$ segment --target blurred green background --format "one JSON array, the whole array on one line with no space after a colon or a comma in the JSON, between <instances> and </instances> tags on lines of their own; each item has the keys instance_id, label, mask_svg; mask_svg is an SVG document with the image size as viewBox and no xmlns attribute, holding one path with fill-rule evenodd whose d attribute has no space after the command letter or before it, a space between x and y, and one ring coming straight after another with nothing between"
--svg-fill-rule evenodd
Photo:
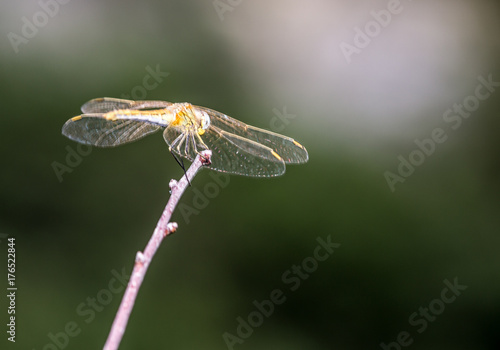
<instances>
[{"instance_id":1,"label":"blurred green background","mask_svg":"<svg viewBox=\"0 0 500 350\"><path fill-rule=\"evenodd\" d=\"M269 179L224 177L224 189L204 169L181 200L185 206L198 210L188 217L177 210L172 218L180 224L177 233L163 242L146 276L120 349L383 349L415 348L426 349L499 349L500 341L499 175L500 88L474 107L478 77L500 81L499 5L492 1L402 1L390 18L382 16L393 1L262 1L68 1L6 1L0 3L1 136L1 172L0 249L6 278L7 235L16 238L17 343L8 342L4 328L0 348L39 349L102 349L123 293L113 276L132 270L135 254L144 248L169 197L168 181L183 175L159 133L132 144L113 149L92 149L89 155L75 156L73 152L90 152L61 135L61 127L88 99L107 96L187 102L212 108L253 125L289 135L308 147L310 162L304 165L288 167L284 177ZM410 176L390 187L384 174L388 171L398 176L399 155L406 159L418 148L414 140L430 139L435 128L443 129L448 138L416 166ZM278 288L287 299L259 322L254 302L263 302ZM319 238L340 244L324 262L311 260ZM229 347L222 334L237 336L240 319L258 324L250 335ZM285 282L288 271L304 262L311 273L298 285ZM447 110L465 102L474 109L467 118L443 119ZM451 303L443 304L441 296L451 297L444 280L467 286ZM194 193L209 187L219 192L200 206ZM143 82L152 69L159 71L155 87L146 89ZM1 324L8 322L6 297L0 303ZM411 315L431 306L429 319L419 315L410 322ZM357 40L356 52L346 56L342 51ZM53 166L69 167L58 177ZM76 326L72 336L64 335L65 328ZM277 111L289 113L288 119L279 119ZM373 24L377 15L384 25ZM364 39L360 31L372 33Z\"/></svg>"}]
</instances>

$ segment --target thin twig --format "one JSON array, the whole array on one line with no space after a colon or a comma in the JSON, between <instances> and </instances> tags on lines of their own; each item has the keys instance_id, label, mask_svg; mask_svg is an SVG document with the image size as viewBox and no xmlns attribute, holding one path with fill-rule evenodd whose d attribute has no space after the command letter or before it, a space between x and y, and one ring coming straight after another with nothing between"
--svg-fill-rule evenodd
<instances>
[{"instance_id":1,"label":"thin twig","mask_svg":"<svg viewBox=\"0 0 500 350\"><path fill-rule=\"evenodd\" d=\"M169 185L171 189L171 196L158 222L154 232L143 253L139 251L136 256L135 265L126 290L117 313L107 340L103 350L117 350L124 333L140 287L149 265L159 246L164 238L177 229L177 223L170 223L169 221L176 206L181 196L200 168L204 165L209 164L211 155L211 151L204 151L194 161L180 181L171 180Z\"/></svg>"}]
</instances>

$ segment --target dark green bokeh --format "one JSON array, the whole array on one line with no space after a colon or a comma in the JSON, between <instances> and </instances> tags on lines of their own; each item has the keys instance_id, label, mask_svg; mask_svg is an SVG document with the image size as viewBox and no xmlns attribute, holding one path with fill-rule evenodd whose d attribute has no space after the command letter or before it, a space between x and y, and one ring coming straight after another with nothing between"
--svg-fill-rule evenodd
<instances>
[{"instance_id":1,"label":"dark green bokeh","mask_svg":"<svg viewBox=\"0 0 500 350\"><path fill-rule=\"evenodd\" d=\"M309 150L310 160L306 165L288 167L285 176L273 179L229 178L229 184L188 220L178 209L173 216L180 229L162 245L148 271L120 349L226 349L223 333L236 334L237 316L246 319L255 309L254 301L268 300L272 291L280 288L287 299L236 349L380 349L380 343L394 342L401 331L410 332L414 347L429 349L498 349L500 319L499 198L499 90L454 132L440 120L444 110L473 92L477 75L492 76L500 81L500 68L489 63L467 70L456 67L449 83L451 92L430 107L423 103L407 113L421 118L398 126L389 134L372 138L369 129L359 129L342 121L364 119L345 106L369 106L363 98L340 101L333 90L320 93L317 100L296 98L294 87L288 85L295 74L297 85L312 83L310 90L337 85L361 94L366 85L332 79L330 75L313 78L313 63L299 63L294 55L280 56L297 39L288 35L287 23L300 20L292 17L325 2L316 0L296 13L288 2L242 2L220 22L212 1L72 2L61 6L54 18L15 53L6 34L20 31L22 19L40 10L36 1L26 1L24 7L11 0L0 6L2 35L0 98L3 122L0 134L2 149L0 232L17 238L17 342L12 344L3 337L0 348L51 349L49 334L58 334L71 322L76 322L82 333L69 339L68 349L97 349L103 346L123 293L118 293L91 318L87 298L104 297L114 270L131 272L136 252L144 248L168 199L168 181L183 174L170 155L160 133L119 149L93 149L59 181L53 168L54 161L65 165L69 153L80 148L60 134L65 120L79 113L79 106L91 98L128 94L143 81L148 66L170 74L145 98L177 102L186 101L215 109L253 125L269 129L275 108L295 115L281 132L301 141ZM416 147L412 140L428 138L436 127L446 128L449 138L392 194L383 176L385 171L397 172L398 155L408 156ZM248 38L260 41L238 24L250 15L256 29L262 24L280 29L261 44L272 43L276 51L263 53L303 68L283 77L257 59L254 68ZM446 280L455 280L469 287L420 333L408 321L410 315L440 297ZM341 246L292 292L282 274L313 254L319 239L329 238ZM477 39L475 50L482 53L486 62L498 62L497 27L485 19L481 24L485 36ZM351 32L353 26L367 22L370 10L384 7L385 1L359 9L337 0L335 7L358 24L331 26L336 32ZM215 182L206 169L197 176L181 203L194 208L196 192ZM468 6L479 15L488 12L498 23L498 8L485 0ZM429 29L416 22L412 26L433 36L454 36L453 28ZM384 32L359 59L370 67L371 53L384 38ZM343 58L330 64L356 70L356 61L347 66ZM6 303L0 303L1 324L7 323ZM315 47L310 56L326 55L325 47ZM388 95L382 103L389 106L400 102ZM1 238L1 257L6 253L5 238ZM403 16L396 25L414 22ZM281 92L273 89L283 79ZM437 11L429 2L428 13ZM464 85L460 94L453 88ZM329 116L322 106L330 105ZM337 52L339 42L332 39Z\"/></svg>"}]
</instances>

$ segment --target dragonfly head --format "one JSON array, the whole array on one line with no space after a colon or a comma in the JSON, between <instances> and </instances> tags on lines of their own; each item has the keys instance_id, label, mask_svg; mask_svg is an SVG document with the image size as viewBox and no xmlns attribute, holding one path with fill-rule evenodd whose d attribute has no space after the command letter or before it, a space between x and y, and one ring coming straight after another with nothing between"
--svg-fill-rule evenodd
<instances>
[{"instance_id":1,"label":"dragonfly head","mask_svg":"<svg viewBox=\"0 0 500 350\"><path fill-rule=\"evenodd\" d=\"M204 111L202 111L198 109L194 109L194 113L196 116L198 123L199 126L197 131L199 135L203 135L210 125L210 118L208 114Z\"/></svg>"}]
</instances>

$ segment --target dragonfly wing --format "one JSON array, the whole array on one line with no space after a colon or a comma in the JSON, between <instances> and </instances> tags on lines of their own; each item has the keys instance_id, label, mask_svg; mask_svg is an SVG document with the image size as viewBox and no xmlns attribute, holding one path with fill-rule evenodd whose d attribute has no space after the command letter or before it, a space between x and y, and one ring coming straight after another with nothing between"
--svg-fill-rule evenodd
<instances>
[{"instance_id":1,"label":"dragonfly wing","mask_svg":"<svg viewBox=\"0 0 500 350\"><path fill-rule=\"evenodd\" d=\"M209 115L211 127L214 126L221 130L261 144L273 150L282 157L285 163L304 163L308 161L308 153L304 146L303 146L292 138L248 125L242 122L232 118L224 114L205 107L196 106L194 107L205 112Z\"/></svg>"},{"instance_id":2,"label":"dragonfly wing","mask_svg":"<svg viewBox=\"0 0 500 350\"><path fill-rule=\"evenodd\" d=\"M85 103L81 108L83 113L104 113L109 112L114 110L125 109L132 109L136 110L145 109L151 109L164 108L173 104L165 101L135 101L123 99L104 97L106 98L99 98L93 99Z\"/></svg>"},{"instance_id":3,"label":"dragonfly wing","mask_svg":"<svg viewBox=\"0 0 500 350\"><path fill-rule=\"evenodd\" d=\"M105 113L113 110L122 109L127 109L132 107L135 101L114 98L110 98L104 97L106 98L99 98L93 99L89 101L82 105L81 109L83 113Z\"/></svg>"},{"instance_id":4,"label":"dragonfly wing","mask_svg":"<svg viewBox=\"0 0 500 350\"><path fill-rule=\"evenodd\" d=\"M104 118L99 114L86 114L72 118L67 121L62 128L63 135L77 142L90 145L102 147L112 147L135 141L160 129L160 126L140 121L128 120L108 120Z\"/></svg>"},{"instance_id":5,"label":"dragonfly wing","mask_svg":"<svg viewBox=\"0 0 500 350\"><path fill-rule=\"evenodd\" d=\"M183 133L181 128L169 127L164 131L164 137L173 152L192 161L197 154L203 150L208 149L212 151L211 163L208 167L217 171L240 175L258 177L265 177L278 176L285 173L285 162L270 148L258 143L227 132L216 127L212 127L200 137L195 131Z\"/></svg>"}]
</instances>

